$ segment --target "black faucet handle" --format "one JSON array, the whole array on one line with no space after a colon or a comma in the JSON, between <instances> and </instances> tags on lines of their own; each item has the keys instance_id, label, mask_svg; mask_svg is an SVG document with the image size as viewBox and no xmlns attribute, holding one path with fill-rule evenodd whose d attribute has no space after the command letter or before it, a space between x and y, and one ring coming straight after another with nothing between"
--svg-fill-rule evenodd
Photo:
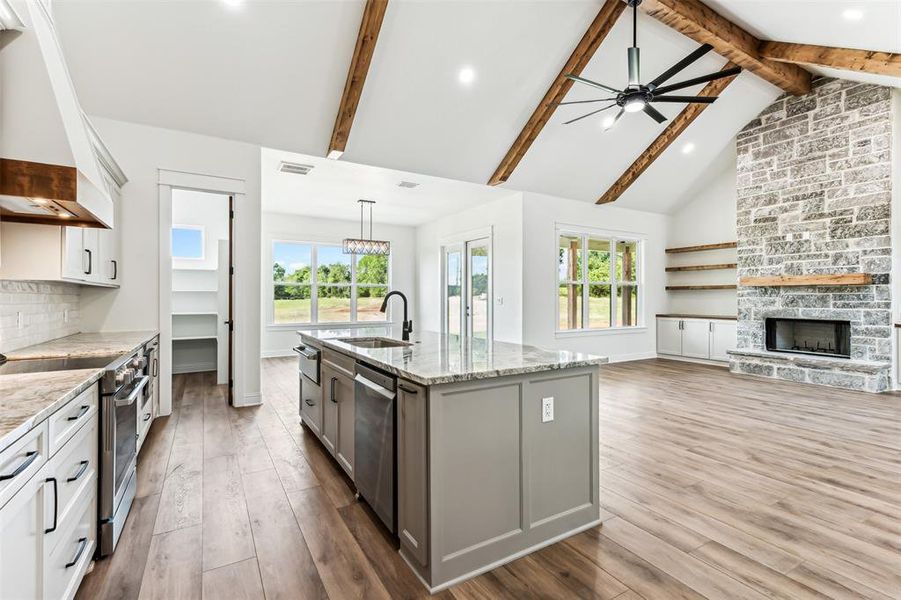
<instances>
[{"instance_id":1,"label":"black faucet handle","mask_svg":"<svg viewBox=\"0 0 901 600\"><path fill-rule=\"evenodd\" d=\"M413 323L412 319L406 322L406 327L408 332L413 332Z\"/></svg>"}]
</instances>

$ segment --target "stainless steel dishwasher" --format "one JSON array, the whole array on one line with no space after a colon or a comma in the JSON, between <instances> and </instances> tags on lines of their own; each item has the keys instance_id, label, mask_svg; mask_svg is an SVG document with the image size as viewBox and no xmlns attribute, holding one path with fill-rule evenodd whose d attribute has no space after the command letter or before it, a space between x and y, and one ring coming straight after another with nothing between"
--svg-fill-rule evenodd
<instances>
[{"instance_id":1,"label":"stainless steel dishwasher","mask_svg":"<svg viewBox=\"0 0 901 600\"><path fill-rule=\"evenodd\" d=\"M396 440L395 436L396 410L396 380L394 376L358 362L355 368L355 409L354 432L355 469L354 482L358 491L391 532L396 534Z\"/></svg>"}]
</instances>

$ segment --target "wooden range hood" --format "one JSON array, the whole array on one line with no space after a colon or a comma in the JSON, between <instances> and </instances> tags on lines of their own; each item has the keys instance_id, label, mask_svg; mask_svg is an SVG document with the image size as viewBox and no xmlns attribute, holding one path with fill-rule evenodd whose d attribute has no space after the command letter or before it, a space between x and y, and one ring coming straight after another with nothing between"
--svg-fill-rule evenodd
<instances>
[{"instance_id":1,"label":"wooden range hood","mask_svg":"<svg viewBox=\"0 0 901 600\"><path fill-rule=\"evenodd\" d=\"M74 167L0 158L0 221L39 224L64 225L104 228L104 224L88 211L80 200L88 196L101 196L101 192Z\"/></svg>"}]
</instances>

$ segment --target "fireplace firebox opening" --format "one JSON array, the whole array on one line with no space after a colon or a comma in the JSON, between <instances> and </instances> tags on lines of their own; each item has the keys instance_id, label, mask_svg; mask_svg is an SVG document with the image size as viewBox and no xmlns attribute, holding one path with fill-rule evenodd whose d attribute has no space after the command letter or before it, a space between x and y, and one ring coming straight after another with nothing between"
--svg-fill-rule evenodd
<instances>
[{"instance_id":1,"label":"fireplace firebox opening","mask_svg":"<svg viewBox=\"0 0 901 600\"><path fill-rule=\"evenodd\" d=\"M767 351L818 355L843 358L851 358L850 345L851 329L849 321L784 318L765 318L766 347Z\"/></svg>"}]
</instances>

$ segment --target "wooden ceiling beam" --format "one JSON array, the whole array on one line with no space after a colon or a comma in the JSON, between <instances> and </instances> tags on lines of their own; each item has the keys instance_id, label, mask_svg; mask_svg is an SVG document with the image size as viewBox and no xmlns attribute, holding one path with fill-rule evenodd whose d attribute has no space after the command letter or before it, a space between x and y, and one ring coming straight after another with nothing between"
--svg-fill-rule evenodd
<instances>
[{"instance_id":1,"label":"wooden ceiling beam","mask_svg":"<svg viewBox=\"0 0 901 600\"><path fill-rule=\"evenodd\" d=\"M363 16L357 38L353 56L349 69L328 150L328 158L339 158L346 148L347 143L372 59L381 27L389 0L367 0L364 9Z\"/></svg>"},{"instance_id":2,"label":"wooden ceiling beam","mask_svg":"<svg viewBox=\"0 0 901 600\"><path fill-rule=\"evenodd\" d=\"M766 59L779 62L819 66L847 70L871 73L896 77L901 77L901 54L885 52L790 43L770 41L764 41L759 48L760 55Z\"/></svg>"},{"instance_id":3,"label":"wooden ceiling beam","mask_svg":"<svg viewBox=\"0 0 901 600\"><path fill-rule=\"evenodd\" d=\"M705 5L699 0L643 0L639 7L642 11L699 43L709 43L716 52L744 69L752 72L789 93L802 96L811 90L811 74L797 65L771 60L762 56L760 52L761 41L751 34Z\"/></svg>"},{"instance_id":4,"label":"wooden ceiling beam","mask_svg":"<svg viewBox=\"0 0 901 600\"><path fill-rule=\"evenodd\" d=\"M580 74L610 31L618 18L626 8L626 4L621 0L606 0L565 64L550 86L548 90L497 168L489 180L487 185L495 185L505 182L510 176L555 111L557 102L562 101L574 83L565 77L568 74Z\"/></svg>"},{"instance_id":5,"label":"wooden ceiling beam","mask_svg":"<svg viewBox=\"0 0 901 600\"><path fill-rule=\"evenodd\" d=\"M605 204L613 202L619 198L638 178L678 137L710 104L698 103L691 103L679 115L672 119L666 128L603 195L597 200L596 204ZM735 80L737 74L707 83L698 95L715 97L720 95L731 82ZM724 65L723 70L733 67L732 62Z\"/></svg>"}]
</instances>

